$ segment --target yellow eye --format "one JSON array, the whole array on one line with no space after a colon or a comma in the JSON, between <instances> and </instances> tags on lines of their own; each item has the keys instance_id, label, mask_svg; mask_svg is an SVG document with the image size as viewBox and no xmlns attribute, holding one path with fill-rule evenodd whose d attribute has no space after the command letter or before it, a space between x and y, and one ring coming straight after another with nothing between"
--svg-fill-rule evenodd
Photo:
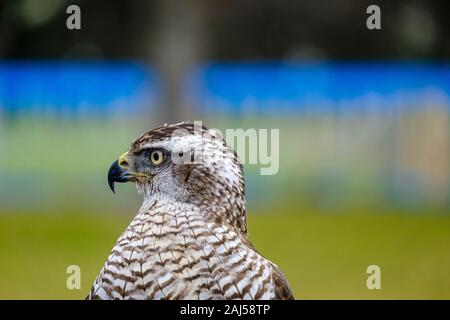
<instances>
[{"instance_id":1,"label":"yellow eye","mask_svg":"<svg viewBox=\"0 0 450 320\"><path fill-rule=\"evenodd\" d=\"M160 150L155 150L151 152L150 157L151 163L156 166L162 163L164 159L164 155L162 151Z\"/></svg>"}]
</instances>

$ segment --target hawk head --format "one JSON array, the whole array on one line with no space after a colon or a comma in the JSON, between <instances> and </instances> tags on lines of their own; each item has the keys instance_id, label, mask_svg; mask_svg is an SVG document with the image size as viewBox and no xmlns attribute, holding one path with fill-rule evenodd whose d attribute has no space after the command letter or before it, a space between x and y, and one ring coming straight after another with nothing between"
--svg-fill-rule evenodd
<instances>
[{"instance_id":1,"label":"hawk head","mask_svg":"<svg viewBox=\"0 0 450 320\"><path fill-rule=\"evenodd\" d=\"M130 149L119 157L112 165L108 173L108 183L114 193L114 182L125 182L132 181L136 183L138 190L144 194L144 198L170 202L179 202L197 206L207 212L214 212L214 219L223 218L245 230L245 191L243 169L237 155L226 143L219 133L200 125L185 122L176 124L159 127L145 133L132 143Z\"/></svg>"}]
</instances>

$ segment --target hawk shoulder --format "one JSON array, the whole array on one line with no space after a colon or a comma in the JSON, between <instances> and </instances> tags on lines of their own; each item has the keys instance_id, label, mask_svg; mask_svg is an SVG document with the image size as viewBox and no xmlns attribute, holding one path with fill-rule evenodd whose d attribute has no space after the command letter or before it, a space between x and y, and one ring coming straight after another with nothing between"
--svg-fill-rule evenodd
<instances>
[{"instance_id":1,"label":"hawk shoulder","mask_svg":"<svg viewBox=\"0 0 450 320\"><path fill-rule=\"evenodd\" d=\"M295 299L293 295L292 291L286 278L276 264L267 259L264 259L270 264L272 271L272 276L274 287L274 300L293 300ZM244 244L249 248L254 251L259 255L262 256L262 255L255 247L246 234L242 238Z\"/></svg>"},{"instance_id":2,"label":"hawk shoulder","mask_svg":"<svg viewBox=\"0 0 450 320\"><path fill-rule=\"evenodd\" d=\"M278 300L294 300L294 297L286 278L276 265L272 263L272 275L274 283L275 289L275 299Z\"/></svg>"}]
</instances>

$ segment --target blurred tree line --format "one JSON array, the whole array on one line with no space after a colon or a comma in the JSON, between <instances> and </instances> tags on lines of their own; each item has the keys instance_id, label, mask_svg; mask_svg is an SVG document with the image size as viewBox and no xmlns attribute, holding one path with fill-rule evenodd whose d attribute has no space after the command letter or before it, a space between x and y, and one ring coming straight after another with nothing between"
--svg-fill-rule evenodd
<instances>
[{"instance_id":1,"label":"blurred tree line","mask_svg":"<svg viewBox=\"0 0 450 320\"><path fill-rule=\"evenodd\" d=\"M450 57L450 21L448 17L450 2L442 0L427 1L413 0L382 1L352 0L333 1L329 0L299 1L285 0L212 0L206 1L146 0L89 0L1 0L0 5L0 57L4 59L18 58L29 59L91 58L95 59L128 58L159 59L161 55L177 51L189 56L185 60L204 59L210 60L313 59L370 59L421 58L444 59ZM65 22L67 18L66 7L71 4L80 5L82 13L82 31L67 31ZM380 5L382 16L382 31L369 31L366 27L366 7L371 4ZM172 37L176 41L172 42L164 40Z\"/></svg>"}]
</instances>

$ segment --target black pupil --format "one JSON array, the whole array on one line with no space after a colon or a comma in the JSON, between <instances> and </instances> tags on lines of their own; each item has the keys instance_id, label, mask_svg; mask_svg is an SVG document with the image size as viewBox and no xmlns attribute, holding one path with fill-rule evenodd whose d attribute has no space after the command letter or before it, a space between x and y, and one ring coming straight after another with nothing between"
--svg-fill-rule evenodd
<instances>
[{"instance_id":1,"label":"black pupil","mask_svg":"<svg viewBox=\"0 0 450 320\"><path fill-rule=\"evenodd\" d=\"M158 152L154 152L153 155L153 159L155 162L159 161L160 156Z\"/></svg>"}]
</instances>

